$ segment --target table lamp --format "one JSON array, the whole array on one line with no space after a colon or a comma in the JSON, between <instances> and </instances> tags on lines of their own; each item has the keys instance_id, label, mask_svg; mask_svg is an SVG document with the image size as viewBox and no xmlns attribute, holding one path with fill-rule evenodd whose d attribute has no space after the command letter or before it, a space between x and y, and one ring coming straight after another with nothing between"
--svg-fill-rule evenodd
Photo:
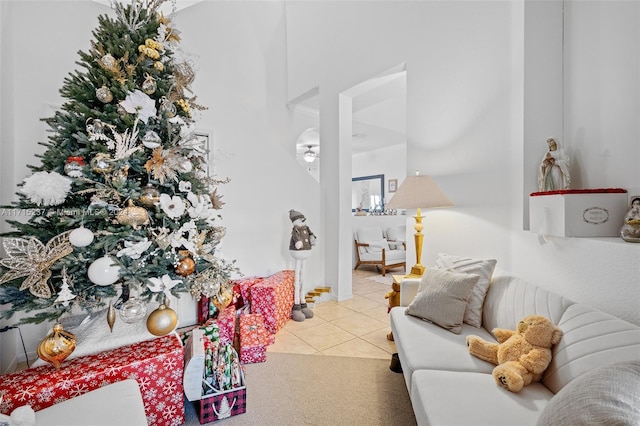
<instances>
[{"instance_id":1,"label":"table lamp","mask_svg":"<svg viewBox=\"0 0 640 426\"><path fill-rule=\"evenodd\" d=\"M424 226L422 222L421 208L449 207L454 205L443 192L432 178L426 175L421 175L417 174L414 176L408 176L402 183L394 195L386 206L387 209L417 209L416 214L414 218L416 222L414 228L416 232L414 236L416 252L416 263L411 269L411 275L423 276L425 268L421 263L421 256L424 236L422 232Z\"/></svg>"}]
</instances>

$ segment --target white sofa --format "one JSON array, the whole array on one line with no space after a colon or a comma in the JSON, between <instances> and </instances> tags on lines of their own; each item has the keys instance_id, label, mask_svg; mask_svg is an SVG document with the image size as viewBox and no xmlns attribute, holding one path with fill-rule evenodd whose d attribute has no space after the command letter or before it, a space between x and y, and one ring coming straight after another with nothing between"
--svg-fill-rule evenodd
<instances>
[{"instance_id":1,"label":"white sofa","mask_svg":"<svg viewBox=\"0 0 640 426\"><path fill-rule=\"evenodd\" d=\"M404 313L418 291L420 279L406 279L401 283L400 305L390 311L391 326L405 380L418 425L505 425L510 426L546 424L640 424L640 401L640 327L540 288L497 269L494 274L482 306L482 328L463 324L461 334L454 334L445 328ZM495 342L490 332L494 328L515 329L519 320L531 314L544 315L562 329L564 334L559 344L553 347L553 359L539 383L532 383L518 393L512 393L497 385L492 376L493 365L470 355L466 343L466 336L472 334ZM602 366L618 371L606 372L591 371ZM584 408L585 399L591 399L591 406ZM623 377L622 381L602 377Z\"/></svg>"}]
</instances>

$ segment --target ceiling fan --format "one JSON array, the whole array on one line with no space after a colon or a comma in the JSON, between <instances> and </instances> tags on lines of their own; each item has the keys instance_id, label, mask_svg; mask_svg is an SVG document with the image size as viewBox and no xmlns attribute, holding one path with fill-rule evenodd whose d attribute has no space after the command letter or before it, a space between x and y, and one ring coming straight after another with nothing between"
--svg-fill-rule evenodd
<instances>
[{"instance_id":1,"label":"ceiling fan","mask_svg":"<svg viewBox=\"0 0 640 426\"><path fill-rule=\"evenodd\" d=\"M316 160L315 159L319 157L318 153L314 152L312 149L313 145L307 145L307 151L306 151L302 154L303 160L308 163L312 163Z\"/></svg>"}]
</instances>

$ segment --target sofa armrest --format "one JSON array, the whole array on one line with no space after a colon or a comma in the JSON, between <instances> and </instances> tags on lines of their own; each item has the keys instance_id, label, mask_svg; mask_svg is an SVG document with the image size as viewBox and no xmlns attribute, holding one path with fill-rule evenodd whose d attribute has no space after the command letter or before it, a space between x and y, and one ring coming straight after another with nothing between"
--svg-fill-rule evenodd
<instances>
[{"instance_id":1,"label":"sofa armrest","mask_svg":"<svg viewBox=\"0 0 640 426\"><path fill-rule=\"evenodd\" d=\"M400 306L408 306L412 302L416 295L422 278L403 278L401 282L400 289Z\"/></svg>"}]
</instances>

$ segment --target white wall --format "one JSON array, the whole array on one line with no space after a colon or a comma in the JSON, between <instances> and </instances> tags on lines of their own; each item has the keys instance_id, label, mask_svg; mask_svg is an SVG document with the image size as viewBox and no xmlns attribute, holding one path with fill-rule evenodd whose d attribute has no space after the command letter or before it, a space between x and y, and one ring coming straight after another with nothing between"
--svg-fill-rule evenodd
<instances>
[{"instance_id":1,"label":"white wall","mask_svg":"<svg viewBox=\"0 0 640 426\"><path fill-rule=\"evenodd\" d=\"M422 263L431 264L439 251L498 259L499 265L537 284L640 324L640 293L636 288L640 273L640 245L588 239L555 239L550 243L539 245L537 236L523 231L525 197L535 183L534 171L544 152L546 136L558 136L576 156L576 179L586 185L635 187L639 185L638 102L639 2L572 2L565 10L567 22L563 32L570 45L562 47L563 4L558 2L428 2L308 2L287 4L289 47L289 91L296 93L319 84L325 107L321 112L321 132L333 146L323 157L339 164L342 147L340 93L395 63L407 62L408 169L432 175L457 206L451 209L425 212L425 246ZM335 255L327 255L328 264L338 263L334 275L341 285L349 279L341 266L350 247L340 241L333 244ZM348 220L342 212L348 197L325 209L328 227L341 229ZM338 168L342 176L329 183L334 191L346 182L346 170ZM547 75L535 75L536 67Z\"/></svg>"}]
</instances>

